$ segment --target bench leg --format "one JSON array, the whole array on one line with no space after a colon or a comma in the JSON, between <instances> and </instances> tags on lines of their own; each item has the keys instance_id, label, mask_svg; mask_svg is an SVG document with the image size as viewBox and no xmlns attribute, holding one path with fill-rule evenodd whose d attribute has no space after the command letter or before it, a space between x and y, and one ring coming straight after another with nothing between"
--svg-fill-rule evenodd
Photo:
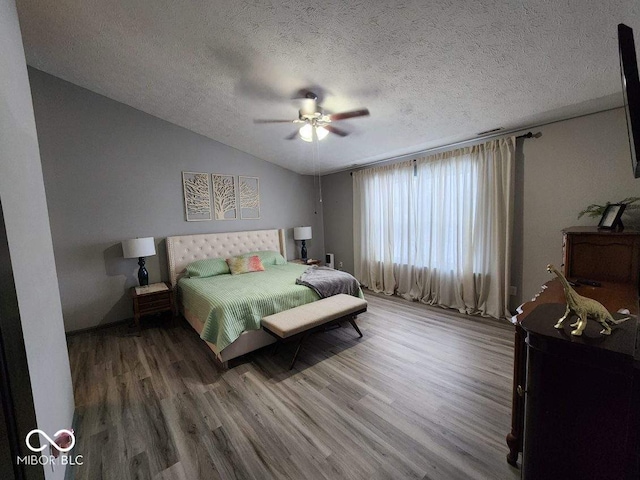
<instances>
[{"instance_id":1,"label":"bench leg","mask_svg":"<svg viewBox=\"0 0 640 480\"><path fill-rule=\"evenodd\" d=\"M306 333L306 334L302 336L298 343L295 353L290 365L289 370L293 369L294 366L302 344L305 339L309 336L309 333Z\"/></svg>"},{"instance_id":2,"label":"bench leg","mask_svg":"<svg viewBox=\"0 0 640 480\"><path fill-rule=\"evenodd\" d=\"M360 338L364 337L360 330L355 321L355 318L351 318L349 321L350 323L359 335Z\"/></svg>"}]
</instances>

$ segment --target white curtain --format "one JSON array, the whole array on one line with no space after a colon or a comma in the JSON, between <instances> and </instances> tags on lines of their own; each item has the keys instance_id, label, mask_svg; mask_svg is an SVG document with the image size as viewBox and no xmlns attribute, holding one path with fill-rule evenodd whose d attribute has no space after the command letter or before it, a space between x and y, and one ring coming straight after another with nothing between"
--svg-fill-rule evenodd
<instances>
[{"instance_id":1,"label":"white curtain","mask_svg":"<svg viewBox=\"0 0 640 480\"><path fill-rule=\"evenodd\" d=\"M464 313L477 314L498 318L511 316L508 310L513 202L515 137L509 137L466 148L409 161L354 172L354 244L355 276L365 285L374 291L400 295L408 299L454 308Z\"/></svg>"}]
</instances>

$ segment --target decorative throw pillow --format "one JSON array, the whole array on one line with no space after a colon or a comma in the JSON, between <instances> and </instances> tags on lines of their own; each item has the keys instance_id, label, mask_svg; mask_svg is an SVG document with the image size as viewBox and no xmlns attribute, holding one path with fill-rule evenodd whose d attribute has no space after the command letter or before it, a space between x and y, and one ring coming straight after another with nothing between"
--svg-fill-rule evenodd
<instances>
[{"instance_id":1,"label":"decorative throw pillow","mask_svg":"<svg viewBox=\"0 0 640 480\"><path fill-rule=\"evenodd\" d=\"M264 267L260 259L256 254L252 256L242 256L234 257L226 259L228 265L232 275L247 273L252 272L264 271Z\"/></svg>"},{"instance_id":2,"label":"decorative throw pillow","mask_svg":"<svg viewBox=\"0 0 640 480\"><path fill-rule=\"evenodd\" d=\"M241 255L242 257L253 256L258 256L260 259L263 265L286 265L286 261L280 253L276 251L254 251L256 252L251 252Z\"/></svg>"},{"instance_id":3,"label":"decorative throw pillow","mask_svg":"<svg viewBox=\"0 0 640 480\"><path fill-rule=\"evenodd\" d=\"M216 276L230 273L229 267L224 258L215 258L211 259L205 259L192 262L186 268L188 276L193 278L200 277L200 278Z\"/></svg>"}]
</instances>

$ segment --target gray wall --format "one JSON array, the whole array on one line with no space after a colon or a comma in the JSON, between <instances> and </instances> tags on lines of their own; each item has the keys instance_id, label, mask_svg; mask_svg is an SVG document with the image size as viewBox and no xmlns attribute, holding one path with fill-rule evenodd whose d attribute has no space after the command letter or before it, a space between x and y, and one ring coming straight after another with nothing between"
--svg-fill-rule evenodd
<instances>
[{"instance_id":1,"label":"gray wall","mask_svg":"<svg viewBox=\"0 0 640 480\"><path fill-rule=\"evenodd\" d=\"M523 274L523 299L528 300L539 291L541 285L551 278L545 269L547 263L562 264L562 229L574 225L597 225L599 219L586 218L577 219L578 213L592 203L615 202L629 196L640 196L640 180L633 178L625 119L623 109L608 111L546 126L540 129L544 135L539 139L525 141L524 148ZM638 222L636 218L625 215L623 219L627 225Z\"/></svg>"},{"instance_id":2,"label":"gray wall","mask_svg":"<svg viewBox=\"0 0 640 480\"><path fill-rule=\"evenodd\" d=\"M578 213L591 203L615 202L629 196L640 196L640 180L633 179L623 108L547 125L536 129L544 134L538 139L518 140L516 152L516 186L512 283L519 291L510 304L514 307L533 297L550 277L544 267L551 262L561 265L562 229L574 225L597 225L598 219L585 218L577 219ZM326 251L336 253L336 261L340 258L348 271L353 272L352 182L349 171L323 176L324 230ZM638 223L637 218L625 216L626 224Z\"/></svg>"},{"instance_id":3,"label":"gray wall","mask_svg":"<svg viewBox=\"0 0 640 480\"><path fill-rule=\"evenodd\" d=\"M164 238L173 235L278 228L289 228L288 257L299 257L299 247L292 242L293 226L308 225L313 226L313 239L307 242L310 257L322 257L324 244L322 217L313 177L302 176L37 70L29 69L44 175L65 326L68 331L87 328L132 317L132 309L128 288L137 284L137 260L122 258L121 240L152 235L156 240L158 255L146 259L151 283L168 279ZM260 178L261 220L185 222L181 171L189 171L256 176Z\"/></svg>"},{"instance_id":4,"label":"gray wall","mask_svg":"<svg viewBox=\"0 0 640 480\"><path fill-rule=\"evenodd\" d=\"M353 195L352 178L349 172L342 172L322 177L323 203L325 249L327 253L335 253L335 267L339 269L342 261L342 269L352 274L354 270L353 245Z\"/></svg>"},{"instance_id":5,"label":"gray wall","mask_svg":"<svg viewBox=\"0 0 640 480\"><path fill-rule=\"evenodd\" d=\"M44 185L25 59L14 0L0 0L0 43L2 47L0 58L0 193L17 296L38 428L52 435L59 429L70 427L73 419L74 403L71 379L54 258ZM50 468L44 468L46 479L63 479L65 472L64 466L58 466L53 473Z\"/></svg>"}]
</instances>

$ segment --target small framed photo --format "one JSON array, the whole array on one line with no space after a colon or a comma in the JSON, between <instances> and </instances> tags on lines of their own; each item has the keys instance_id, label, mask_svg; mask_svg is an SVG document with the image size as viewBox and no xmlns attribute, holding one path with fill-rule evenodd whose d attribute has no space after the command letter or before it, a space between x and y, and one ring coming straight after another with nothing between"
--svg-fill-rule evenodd
<instances>
[{"instance_id":1,"label":"small framed photo","mask_svg":"<svg viewBox=\"0 0 640 480\"><path fill-rule=\"evenodd\" d=\"M607 229L612 230L620 228L624 228L621 221L621 216L624 211L626 207L626 204L609 204L606 208L598 225L598 229Z\"/></svg>"}]
</instances>

